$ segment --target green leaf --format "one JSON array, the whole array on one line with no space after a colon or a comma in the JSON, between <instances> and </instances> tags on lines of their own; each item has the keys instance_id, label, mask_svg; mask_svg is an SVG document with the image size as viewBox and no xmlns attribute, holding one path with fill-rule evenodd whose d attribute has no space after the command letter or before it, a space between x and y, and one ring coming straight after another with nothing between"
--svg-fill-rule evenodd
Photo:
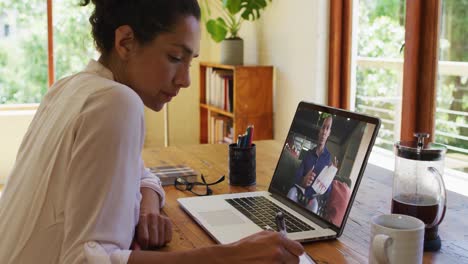
<instances>
[{"instance_id":1,"label":"green leaf","mask_svg":"<svg viewBox=\"0 0 468 264\"><path fill-rule=\"evenodd\" d=\"M241 0L242 1L241 6L243 10L241 14L241 16L243 19L252 21L257 19L260 18L260 10L264 9L267 5L267 0ZM269 1L271 2L271 0L268 0Z\"/></svg>"},{"instance_id":2,"label":"green leaf","mask_svg":"<svg viewBox=\"0 0 468 264\"><path fill-rule=\"evenodd\" d=\"M227 9L230 13L230 14L234 15L238 13L241 9L242 0L223 0L223 7Z\"/></svg>"},{"instance_id":3,"label":"green leaf","mask_svg":"<svg viewBox=\"0 0 468 264\"><path fill-rule=\"evenodd\" d=\"M210 35L215 42L220 42L225 39L228 32L228 28L226 22L221 18L217 18L216 20L212 19L209 20L206 25L207 30Z\"/></svg>"}]
</instances>

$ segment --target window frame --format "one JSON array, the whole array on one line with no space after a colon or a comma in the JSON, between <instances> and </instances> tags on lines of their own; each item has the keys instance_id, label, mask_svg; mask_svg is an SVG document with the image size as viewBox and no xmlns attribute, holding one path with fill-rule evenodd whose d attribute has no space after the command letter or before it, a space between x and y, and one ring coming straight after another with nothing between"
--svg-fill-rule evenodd
<instances>
[{"instance_id":1,"label":"window frame","mask_svg":"<svg viewBox=\"0 0 468 264\"><path fill-rule=\"evenodd\" d=\"M352 41L352 17L353 15L352 8L354 1L352 0L332 0L330 3L330 16L329 25L330 29L329 38L329 54L328 87L328 105L339 108L350 109L351 77L351 63Z\"/></svg>"},{"instance_id":2,"label":"window frame","mask_svg":"<svg viewBox=\"0 0 468 264\"><path fill-rule=\"evenodd\" d=\"M48 59L48 83L49 89L55 81L55 77L54 56L54 43L53 38L54 40L53 33L53 0L47 0L47 21L48 41L47 39L48 45L48 51L47 55Z\"/></svg>"},{"instance_id":3,"label":"window frame","mask_svg":"<svg viewBox=\"0 0 468 264\"><path fill-rule=\"evenodd\" d=\"M435 141L435 120L436 102L437 82L438 50L441 4L440 0L425 1L423 0L406 0L405 48L403 75L401 140L414 140L414 132L426 132L430 133L430 140Z\"/></svg>"},{"instance_id":4,"label":"window frame","mask_svg":"<svg viewBox=\"0 0 468 264\"><path fill-rule=\"evenodd\" d=\"M430 1L422 0L406 0L405 41L402 96L401 127L400 140L413 140L415 132L427 132L431 134L430 141L434 141L437 81L438 45L441 10L441 0ZM345 109L350 109L351 76L351 66L353 11L353 4L357 2L352 0L331 0L330 5L330 20L328 105Z\"/></svg>"}]
</instances>

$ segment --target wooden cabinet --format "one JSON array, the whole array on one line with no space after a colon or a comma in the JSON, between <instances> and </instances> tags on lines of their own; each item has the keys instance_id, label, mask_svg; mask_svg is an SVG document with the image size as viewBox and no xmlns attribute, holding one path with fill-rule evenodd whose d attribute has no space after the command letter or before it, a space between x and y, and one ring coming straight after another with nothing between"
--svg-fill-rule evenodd
<instances>
[{"instance_id":1,"label":"wooden cabinet","mask_svg":"<svg viewBox=\"0 0 468 264\"><path fill-rule=\"evenodd\" d=\"M200 65L200 143L222 143L222 138L230 137L233 142L237 141L237 136L244 133L248 125L254 125L254 140L273 139L273 66L250 66L226 65L202 62ZM227 139L223 143L230 143Z\"/></svg>"}]
</instances>

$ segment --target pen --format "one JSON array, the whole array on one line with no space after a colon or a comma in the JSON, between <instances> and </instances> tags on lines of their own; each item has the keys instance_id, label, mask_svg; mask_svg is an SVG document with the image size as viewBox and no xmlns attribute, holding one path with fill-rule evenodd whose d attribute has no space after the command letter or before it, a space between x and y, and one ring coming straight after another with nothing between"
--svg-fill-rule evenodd
<instances>
[{"instance_id":1,"label":"pen","mask_svg":"<svg viewBox=\"0 0 468 264\"><path fill-rule=\"evenodd\" d=\"M253 138L254 132L254 127L252 124L250 127L250 135L249 140L248 144L249 142L249 147L253 146L252 145Z\"/></svg>"},{"instance_id":2,"label":"pen","mask_svg":"<svg viewBox=\"0 0 468 264\"><path fill-rule=\"evenodd\" d=\"M246 148L244 147L248 147L248 143L250 135L250 128L248 127L250 127L249 125L246 129L246 132L244 133L245 137L245 139L243 143L243 147Z\"/></svg>"},{"instance_id":3,"label":"pen","mask_svg":"<svg viewBox=\"0 0 468 264\"><path fill-rule=\"evenodd\" d=\"M278 231L282 235L286 237L287 235L286 226L284 216L284 214L280 211L281 212L277 212L275 218Z\"/></svg>"},{"instance_id":4,"label":"pen","mask_svg":"<svg viewBox=\"0 0 468 264\"><path fill-rule=\"evenodd\" d=\"M277 228L281 235L285 237L287 236L287 232L286 227L284 215L280 210L279 212L277 212L275 217ZM300 263L305 264L316 264L316 263L308 254L304 252L300 257L299 255Z\"/></svg>"}]
</instances>

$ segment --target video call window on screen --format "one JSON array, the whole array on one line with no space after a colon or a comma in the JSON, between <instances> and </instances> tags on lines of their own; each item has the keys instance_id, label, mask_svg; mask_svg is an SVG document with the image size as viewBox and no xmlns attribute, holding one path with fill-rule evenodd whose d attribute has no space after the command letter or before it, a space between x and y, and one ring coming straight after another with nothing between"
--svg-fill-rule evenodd
<instances>
[{"instance_id":1,"label":"video call window on screen","mask_svg":"<svg viewBox=\"0 0 468 264\"><path fill-rule=\"evenodd\" d=\"M340 227L348 204L363 160L373 133L374 126L361 121L308 109L299 109L286 140L277 169L273 178L273 188L285 195L291 200L335 225Z\"/></svg>"}]
</instances>

